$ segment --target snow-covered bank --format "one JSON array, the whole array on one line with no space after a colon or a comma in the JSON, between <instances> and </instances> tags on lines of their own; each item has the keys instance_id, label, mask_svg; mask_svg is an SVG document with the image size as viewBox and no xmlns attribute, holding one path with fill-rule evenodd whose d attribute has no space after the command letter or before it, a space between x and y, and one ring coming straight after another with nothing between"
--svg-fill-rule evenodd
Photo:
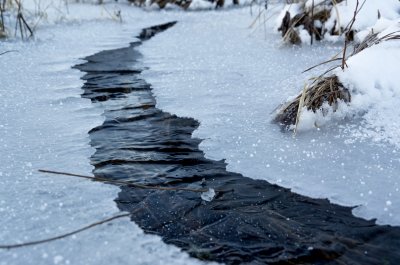
<instances>
[{"instance_id":1,"label":"snow-covered bank","mask_svg":"<svg viewBox=\"0 0 400 265\"><path fill-rule=\"evenodd\" d=\"M141 49L145 64L151 68L145 72L145 79L154 86L158 105L161 109L183 116L193 117L202 122L195 136L205 139L201 147L211 159L227 159L228 169L255 178L260 178L291 188L297 192L314 197L328 198L333 202L348 205L361 205L353 211L358 215L367 218L378 218L378 223L400 224L400 212L397 206L400 202L400 187L397 174L400 169L400 161L398 157L398 147L381 142L377 144L360 140L359 132L367 133L369 128L356 119L348 125L340 121L317 130L311 131L292 139L292 134L282 133L276 125L269 123L272 113L279 104L304 86L304 81L317 72L299 74L307 67L328 59L340 51L341 47L329 44L318 44L313 46L295 47L280 47L280 35L273 33L272 25L267 25L267 41L263 40L264 31L261 26L259 34L251 37L247 27L254 20L249 16L248 9L186 16L170 31L145 44ZM357 133L349 128L353 126L357 127ZM206 27L204 21L208 21Z\"/></svg>"},{"instance_id":2,"label":"snow-covered bank","mask_svg":"<svg viewBox=\"0 0 400 265\"><path fill-rule=\"evenodd\" d=\"M397 98L400 91L400 83L397 72L400 67L400 1L367 1L357 5L357 1L353 1L343 1L337 5L318 3L315 12L330 10L330 16L324 25L327 30L323 32L323 36L330 41L344 40L344 35L352 36L348 40L354 39L353 43L347 42L345 53L341 52L335 56L345 56L345 61L336 64L337 69L328 74L338 80L335 89L340 88L336 94L341 99L337 104L334 95L328 97L326 93L319 94L318 90L323 90L330 77L320 77L317 81L311 80L306 90L302 92L293 100L286 103L279 110L277 119L293 124L296 117L296 129L310 129L336 120L340 120L346 117L362 117L364 132L352 128L352 133L363 139L372 139L377 142L385 141L400 147L399 129L397 123L393 123L400 115L393 101ZM303 2L293 5L286 5L277 20L282 22L282 26L286 23L283 17L286 12L290 12L292 17L300 13L304 16L310 16L311 1ZM304 104L298 115L299 102L302 94L306 95ZM297 26L296 31L300 36L304 36L308 33L300 34L301 27ZM358 11L353 24L354 11L357 7ZM325 101L325 105L318 107L320 100ZM322 72L330 67L320 66ZM309 43L310 35L307 40L302 42ZM343 98L344 93L349 96ZM332 83L330 89L332 95Z\"/></svg>"},{"instance_id":3,"label":"snow-covered bank","mask_svg":"<svg viewBox=\"0 0 400 265\"><path fill-rule=\"evenodd\" d=\"M396 106L400 96L400 77L399 73L400 65L400 19L392 21L381 19L376 25L363 31L355 36L361 38L372 32L377 35L377 39L383 38L390 35L395 36L396 34L398 39L390 40L384 40L364 50L348 59L347 63L348 67L342 71L337 69L336 73L345 86L352 90L352 101L344 115L356 115L361 113L363 118L363 125L366 129L363 132L357 129L352 129L354 133L359 133L359 137L376 141L386 141L398 147L400 146L400 125L397 121L400 116L400 109Z\"/></svg>"},{"instance_id":4,"label":"snow-covered bank","mask_svg":"<svg viewBox=\"0 0 400 265\"><path fill-rule=\"evenodd\" d=\"M123 13L127 22L122 24L112 21L106 17L102 6L84 5L70 5L69 10L78 20L71 22L43 23L35 34L36 41L26 42L11 41L0 43L0 51L17 50L0 56L0 162L0 241L2 245L42 239L65 233L110 216L119 213L114 201L119 191L119 187L59 176L44 175L36 171L41 168L62 170L90 175L91 169L89 157L94 151L90 146L87 132L102 122L103 105L99 104L93 105L89 100L81 98L82 73L70 68L80 62L79 59L98 51L125 46L132 41L141 28L168 21L169 17L146 13L129 7ZM73 237L33 247L8 250L0 250L0 265L20 264L200 264L175 247L164 244L159 237L144 234L137 226L126 218L79 234Z\"/></svg>"},{"instance_id":5,"label":"snow-covered bank","mask_svg":"<svg viewBox=\"0 0 400 265\"><path fill-rule=\"evenodd\" d=\"M312 44L312 38L319 40L324 39L335 42L344 40L346 31L354 33L361 31L376 24L378 20L383 19L394 20L399 18L400 8L400 3L396 0L369 0L365 1L355 0L344 1L322 0L315 1L313 0L301 0L294 3L286 4L282 9L276 20L276 29L282 32L284 41L299 44ZM356 18L352 24L355 12L357 13ZM349 34L349 39L353 39L352 34Z\"/></svg>"}]
</instances>

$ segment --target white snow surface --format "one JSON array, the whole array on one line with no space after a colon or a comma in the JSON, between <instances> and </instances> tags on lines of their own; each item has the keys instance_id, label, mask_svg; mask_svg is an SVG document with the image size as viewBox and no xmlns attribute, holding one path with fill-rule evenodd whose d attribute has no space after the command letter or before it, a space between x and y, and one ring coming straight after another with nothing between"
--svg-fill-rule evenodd
<instances>
[{"instance_id":1,"label":"white snow surface","mask_svg":"<svg viewBox=\"0 0 400 265\"><path fill-rule=\"evenodd\" d=\"M366 129L362 132L356 129L352 131L360 133L360 137L373 139L375 141L386 141L398 147L400 146L400 124L398 120L400 117L400 110L398 107L398 103L400 96L400 77L399 73L400 65L400 41L396 40L389 40L380 43L362 51L354 56L349 58L347 62L348 67L344 71L338 70L336 73L343 84L352 90L352 102L346 112L345 115L367 112L362 116L364 117L363 124ZM400 19L387 25L386 29L382 28L382 24L386 24L388 22L378 22L374 32L378 33L379 28L381 28L378 38L382 37L394 32L400 33Z\"/></svg>"},{"instance_id":2,"label":"white snow surface","mask_svg":"<svg viewBox=\"0 0 400 265\"><path fill-rule=\"evenodd\" d=\"M400 111L397 107L397 102L400 95L400 77L397 70L400 69L400 40L383 40L360 52L349 57L346 61L346 66L343 70L339 67L332 73L337 75L344 86L350 90L352 97L351 103L347 104L343 102L339 105L338 111L334 112L327 103L323 110L330 112L323 114L320 110L314 113L303 108L299 124L300 130L307 130L314 127L314 124L322 125L335 120L339 120L345 118L363 117L361 130L352 124L348 126L347 130L352 130L351 134L356 135L360 139L370 139L376 142L387 142L397 147L400 147L400 125L396 121L400 116ZM369 27L355 35L356 39L360 42L370 33L378 34L377 39L393 36L400 36L400 19L392 20L381 18L373 27ZM351 52L351 46L347 49Z\"/></svg>"},{"instance_id":3,"label":"white snow surface","mask_svg":"<svg viewBox=\"0 0 400 265\"><path fill-rule=\"evenodd\" d=\"M200 147L210 159L226 159L228 170L241 173L249 177L266 180L289 188L296 192L313 197L325 198L342 205L359 206L352 211L357 215L368 219L377 218L378 223L400 225L400 189L398 172L400 172L399 146L396 141L387 142L390 137L399 139L398 116L392 115L379 123L391 122L387 132L370 126L378 122L370 118L379 109L361 109L368 115L334 120L317 129L301 132L293 138L292 133L282 131L276 124L271 123L272 114L278 105L299 92L310 77L320 73L319 69L301 75L303 70L329 58L340 51L341 45L322 43L302 47L282 46L280 34L274 32L273 25L268 25L265 32L262 26L253 35L248 27L254 19L245 9L182 16L177 25L164 34L159 35L139 48L144 55L144 64L150 68L144 74L145 79L153 85L158 107L169 112L182 116L192 117L200 121L200 126L194 136L204 139ZM398 98L396 93L382 96L391 99L388 114ZM370 62L362 62L367 69ZM352 69L350 60L348 72ZM390 81L378 85L384 86ZM370 70L378 68L380 64Z\"/></svg>"},{"instance_id":4,"label":"white snow surface","mask_svg":"<svg viewBox=\"0 0 400 265\"><path fill-rule=\"evenodd\" d=\"M378 18L378 12L382 18L391 19L395 19L399 17L400 9L400 2L397 0L366 0L365 2L360 0L358 8L359 11L357 15L356 19L352 28L359 31L372 26L377 22ZM341 29L347 28L354 16L354 12L356 8L357 0L348 0L337 4L337 11L334 7L331 12L331 16L327 22L326 25L327 28L332 28L336 21L340 21L336 24L335 29L338 30L340 25Z\"/></svg>"},{"instance_id":5,"label":"white snow surface","mask_svg":"<svg viewBox=\"0 0 400 265\"><path fill-rule=\"evenodd\" d=\"M400 15L400 2L397 0L364 0L366 1L359 0L358 7L357 4L357 0L345 0L331 7L329 19L325 22L324 27L327 31L324 35L324 39L329 41L336 42L344 40L344 35L330 35L331 31L342 33L349 28L357 7L357 15L352 27L356 32L365 30L367 28L371 27L377 23L379 18L381 19L392 20L398 19ZM303 0L298 3L286 4L282 9L276 20L276 30L280 27L283 18L288 10L292 18L304 10L315 13L316 13L327 8L326 4L332 1L320 0ZM310 44L310 35L299 27L299 36L303 44ZM321 24L321 21L315 21L315 23ZM314 7L313 11L310 10Z\"/></svg>"},{"instance_id":6,"label":"white snow surface","mask_svg":"<svg viewBox=\"0 0 400 265\"><path fill-rule=\"evenodd\" d=\"M216 12L142 11L124 4L113 5L71 4L67 6L52 4L47 8L46 1L41 1L46 14L38 23L35 40L26 42L15 40L0 42L0 51L17 50L0 56L0 159L0 244L11 244L46 238L64 233L119 213L113 200L119 191L117 187L67 177L42 174L36 171L41 168L87 174L92 170L89 158L94 151L90 146L87 131L101 123L105 103L93 104L81 97L82 73L71 68L81 58L101 50L117 48L128 44L141 28L174 20L180 21L175 27L147 42L140 48L144 55L143 62L151 68L143 74L145 79L153 84L159 107L172 113L196 118L202 123L194 135L204 139L201 147L211 159L227 159L228 169L255 178L264 179L313 197L329 198L333 202L345 205L361 205L354 210L357 215L367 218L378 218L379 223L400 225L400 197L398 175L400 166L397 124L394 116L386 117L392 127L375 127L379 122L388 125L381 117L373 115L374 107L364 117L331 123L319 129L300 133L294 138L270 122L272 113L277 106L302 88L306 79L319 72L300 74L303 69L329 58L340 50L339 46L328 44L300 47L282 46L280 37L269 25L266 31L259 23L255 32L247 28L255 19L249 15L249 9L234 9ZM0 264L200 264L198 260L192 259L175 247L163 244L159 237L144 234L136 225L126 218L79 234L73 237L34 247L0 251ZM389 101L388 108L395 108L398 92L381 96ZM118 101L112 101L113 105L124 105L129 98ZM121 10L122 24L114 15ZM29 1L25 1L26 6L36 7Z\"/></svg>"},{"instance_id":7,"label":"white snow surface","mask_svg":"<svg viewBox=\"0 0 400 265\"><path fill-rule=\"evenodd\" d=\"M48 9L48 16L52 18L39 24L34 41L23 42L16 40L0 42L0 51L17 50L0 56L0 186L0 245L19 243L47 238L65 233L120 213L114 201L119 191L118 187L67 177L38 173L37 169L50 169L90 175L91 169L89 157L95 151L90 147L88 131L103 122L104 104L92 104L89 100L80 98L83 73L70 68L83 60L79 59L99 51L128 45L141 28L171 20L170 16L144 12L126 5L120 5L125 22L121 24L113 20L104 12L104 8L114 10L114 5L98 6L87 4L71 5L68 12L63 9L62 19L56 20L61 12ZM159 237L146 234L126 217L115 221L110 225L103 225L65 239L31 247L0 251L0 265L25 264L198 264L202 262L191 258L176 247L164 244ZM123 105L127 99L112 103Z\"/></svg>"}]
</instances>

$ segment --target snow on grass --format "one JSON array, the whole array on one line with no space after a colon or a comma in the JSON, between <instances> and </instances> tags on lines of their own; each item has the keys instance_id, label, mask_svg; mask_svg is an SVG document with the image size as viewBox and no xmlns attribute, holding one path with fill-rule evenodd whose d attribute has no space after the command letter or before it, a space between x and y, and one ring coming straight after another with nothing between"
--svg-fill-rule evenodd
<instances>
[{"instance_id":1,"label":"snow on grass","mask_svg":"<svg viewBox=\"0 0 400 265\"><path fill-rule=\"evenodd\" d=\"M372 26L378 21L378 12L382 18L393 20L399 17L400 9L400 2L396 0L366 0L363 5L364 0L359 0L359 11L352 29L360 31ZM347 27L354 16L354 12L356 8L357 0L350 0L346 1L336 4L337 12L334 7L331 11L331 16L326 23L326 28L331 29L335 24L335 31L339 31L339 27L342 27L341 31Z\"/></svg>"},{"instance_id":2,"label":"snow on grass","mask_svg":"<svg viewBox=\"0 0 400 265\"><path fill-rule=\"evenodd\" d=\"M275 20L275 24L276 30L280 27L283 19L287 12L289 12L291 18L292 18L299 14L304 10L302 10L303 4L301 3L291 3L293 4L288 4L283 6L283 7L278 15Z\"/></svg>"},{"instance_id":3,"label":"snow on grass","mask_svg":"<svg viewBox=\"0 0 400 265\"><path fill-rule=\"evenodd\" d=\"M384 19L393 20L399 18L400 8L400 2L396 0L365 0L346 0L336 4L336 1L328 0L302 0L294 4L288 4L283 7L276 21L276 30L280 27L283 19L287 12L289 12L291 21L290 25L303 44L310 44L311 32L319 31L318 35L323 39L335 42L344 40L343 32L349 29L352 20L357 7L357 15L351 29L358 32L374 25L380 19ZM328 16L325 15L323 11L327 11ZM295 15L300 15L294 20Z\"/></svg>"},{"instance_id":4,"label":"snow on grass","mask_svg":"<svg viewBox=\"0 0 400 265\"><path fill-rule=\"evenodd\" d=\"M316 124L320 126L329 122L336 122L346 117L350 118L359 117L363 117L364 134L357 131L353 132L360 138L365 139L371 139L375 141L386 141L400 148L400 137L398 137L400 131L400 127L396 121L400 114L397 107L397 101L400 95L400 77L397 72L400 67L400 20L389 20L381 18L375 25L360 32L355 36L358 42L362 41L371 33L378 34L375 39L380 39L389 36L398 36L397 39L383 40L373 45L350 57L346 61L347 66L343 70L339 68L333 72L338 76L340 81L346 88L350 90L352 97L350 105L342 101L337 112L333 112L327 104L324 108L325 112L319 111L314 113L310 110L303 109L302 111L299 129L304 130L315 128Z\"/></svg>"},{"instance_id":5,"label":"snow on grass","mask_svg":"<svg viewBox=\"0 0 400 265\"><path fill-rule=\"evenodd\" d=\"M364 50L347 61L348 68L343 71L337 71L337 74L342 82L352 90L352 102L350 105L350 109L346 114L353 114L361 113L367 128L366 133L367 138L371 138L376 141L388 141L396 146L400 147L400 125L397 121L400 116L400 111L398 107L398 100L400 96L400 77L399 73L400 65L400 39L384 41ZM377 38L380 38L396 31L400 37L400 20L391 22L384 30L380 22L374 29L375 34L381 31Z\"/></svg>"}]
</instances>

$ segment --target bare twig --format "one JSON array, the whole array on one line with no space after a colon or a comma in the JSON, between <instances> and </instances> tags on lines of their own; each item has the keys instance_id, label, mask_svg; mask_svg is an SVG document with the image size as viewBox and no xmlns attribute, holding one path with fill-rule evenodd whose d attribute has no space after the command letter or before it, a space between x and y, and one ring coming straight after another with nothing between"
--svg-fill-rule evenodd
<instances>
[{"instance_id":1,"label":"bare twig","mask_svg":"<svg viewBox=\"0 0 400 265\"><path fill-rule=\"evenodd\" d=\"M366 2L366 0L363 1L360 7L361 8L358 8L359 2L358 0L357 1L357 5L355 9L355 13L356 13L355 15L356 17L361 10L365 4ZM344 32L349 31L346 29L350 28L350 30L353 25L355 20L354 16L353 15L354 21L352 20L348 23L344 29Z\"/></svg>"},{"instance_id":2,"label":"bare twig","mask_svg":"<svg viewBox=\"0 0 400 265\"><path fill-rule=\"evenodd\" d=\"M11 50L7 51L0 53L0 56L8 53L15 52L19 52L16 50Z\"/></svg>"},{"instance_id":3,"label":"bare twig","mask_svg":"<svg viewBox=\"0 0 400 265\"><path fill-rule=\"evenodd\" d=\"M364 1L364 2L360 9L358 8L359 4L359 0L356 0L356 5L353 16L349 24L349 26L345 34L345 40L343 52L341 67L343 71L346 65L347 68L346 59L346 52L348 44L350 40L350 36L355 20L356 22L356 17L358 13L361 9L365 2L365 0Z\"/></svg>"},{"instance_id":4,"label":"bare twig","mask_svg":"<svg viewBox=\"0 0 400 265\"><path fill-rule=\"evenodd\" d=\"M261 10L253 21L248 27L248 28L252 28L257 22L261 16L266 10Z\"/></svg>"},{"instance_id":5,"label":"bare twig","mask_svg":"<svg viewBox=\"0 0 400 265\"><path fill-rule=\"evenodd\" d=\"M15 29L15 37L17 34L17 30L19 25L20 34L22 39L24 39L24 31L25 29L25 34L26 36L26 31L28 30L30 34L29 37L32 37L33 35L33 31L29 25L26 21L22 13L22 5L20 1L21 0L15 0L15 2L18 8L17 11L17 19Z\"/></svg>"},{"instance_id":6,"label":"bare twig","mask_svg":"<svg viewBox=\"0 0 400 265\"><path fill-rule=\"evenodd\" d=\"M249 29L253 28L260 19L261 17L261 15L265 14L267 11L267 9L262 9L264 10L260 10L256 17L248 27ZM270 19L270 18L274 17L277 12L276 9L272 14L265 19L264 18L264 23ZM271 11L277 8L279 6L273 6L273 7L268 10ZM259 26L259 25L255 27L258 28Z\"/></svg>"},{"instance_id":7,"label":"bare twig","mask_svg":"<svg viewBox=\"0 0 400 265\"><path fill-rule=\"evenodd\" d=\"M30 37L33 36L33 32L29 25L26 21L21 12L20 18L24 24L26 29L28 29L28 30L30 33Z\"/></svg>"},{"instance_id":8,"label":"bare twig","mask_svg":"<svg viewBox=\"0 0 400 265\"><path fill-rule=\"evenodd\" d=\"M1 25L1 29L4 33L5 30L4 21L4 16L3 11L4 13L3 6L0 5L0 15L1 23L0 21Z\"/></svg>"},{"instance_id":9,"label":"bare twig","mask_svg":"<svg viewBox=\"0 0 400 265\"><path fill-rule=\"evenodd\" d=\"M312 4L311 15L312 25L313 23L312 27L313 26L312 28L314 29L314 27L315 23L313 19L314 15L314 0L312 0ZM311 43L310 43L312 46L313 42L314 31L312 31L310 32L311 38Z\"/></svg>"},{"instance_id":10,"label":"bare twig","mask_svg":"<svg viewBox=\"0 0 400 265\"><path fill-rule=\"evenodd\" d=\"M4 245L0 245L0 249L11 249L30 246L46 243L57 240L65 238L79 233L102 224L107 223L120 218L127 217L131 215L131 213L124 213L126 214L122 214L111 217L91 224L76 230L57 236L45 239L16 244Z\"/></svg>"},{"instance_id":11,"label":"bare twig","mask_svg":"<svg viewBox=\"0 0 400 265\"><path fill-rule=\"evenodd\" d=\"M22 24L20 13L18 13L17 20L18 25L19 23L20 35L21 33L21 38L24 39Z\"/></svg>"},{"instance_id":12,"label":"bare twig","mask_svg":"<svg viewBox=\"0 0 400 265\"><path fill-rule=\"evenodd\" d=\"M144 189L160 190L173 191L181 191L200 192L198 193L206 192L209 190L207 189L194 189L188 188L168 187L154 186L146 185L135 183L109 179L98 177L89 176L83 175L57 171L47 170L40 169L39 172L52 174L70 176L88 179L96 181L107 182L115 184L122 185Z\"/></svg>"},{"instance_id":13,"label":"bare twig","mask_svg":"<svg viewBox=\"0 0 400 265\"><path fill-rule=\"evenodd\" d=\"M295 126L293 136L295 136L297 132L299 121L300 121L301 111L304 105L305 95L306 97L306 92L308 88L308 86L309 85L305 84L303 91L299 100L299 102L297 112L295 123Z\"/></svg>"},{"instance_id":14,"label":"bare twig","mask_svg":"<svg viewBox=\"0 0 400 265\"><path fill-rule=\"evenodd\" d=\"M337 7L337 2L336 0L332 0L333 3L333 7L335 10L337 17L338 31L339 35L341 35L340 18L340 14Z\"/></svg>"},{"instance_id":15,"label":"bare twig","mask_svg":"<svg viewBox=\"0 0 400 265\"><path fill-rule=\"evenodd\" d=\"M308 68L301 73L303 73L307 72L322 65L332 62L342 60L342 58L335 58L328 60L313 66L309 68Z\"/></svg>"}]
</instances>

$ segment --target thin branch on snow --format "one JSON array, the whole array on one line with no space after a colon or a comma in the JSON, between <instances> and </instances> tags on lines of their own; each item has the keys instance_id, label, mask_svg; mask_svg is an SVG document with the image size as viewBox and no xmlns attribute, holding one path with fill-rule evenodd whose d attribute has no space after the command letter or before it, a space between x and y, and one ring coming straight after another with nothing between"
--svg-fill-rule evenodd
<instances>
[{"instance_id":1,"label":"thin branch on snow","mask_svg":"<svg viewBox=\"0 0 400 265\"><path fill-rule=\"evenodd\" d=\"M131 213L125 213L127 214L122 214L111 217L91 224L76 230L57 236L45 239L17 244L4 245L0 245L0 249L11 249L24 247L42 244L50 242L68 237L79 233L89 229L93 228L102 224L107 223L120 218L127 217L131 215Z\"/></svg>"},{"instance_id":2,"label":"thin branch on snow","mask_svg":"<svg viewBox=\"0 0 400 265\"><path fill-rule=\"evenodd\" d=\"M202 193L208 191L208 189L194 189L188 188L168 187L154 186L135 183L109 179L105 178L89 176L64 172L61 172L49 170L44 170L40 169L39 172L60 175L71 176L81 178L90 179L96 181L106 182L115 184L120 185L124 185L130 187L134 187L144 189L160 190L171 191L186 191Z\"/></svg>"}]
</instances>

